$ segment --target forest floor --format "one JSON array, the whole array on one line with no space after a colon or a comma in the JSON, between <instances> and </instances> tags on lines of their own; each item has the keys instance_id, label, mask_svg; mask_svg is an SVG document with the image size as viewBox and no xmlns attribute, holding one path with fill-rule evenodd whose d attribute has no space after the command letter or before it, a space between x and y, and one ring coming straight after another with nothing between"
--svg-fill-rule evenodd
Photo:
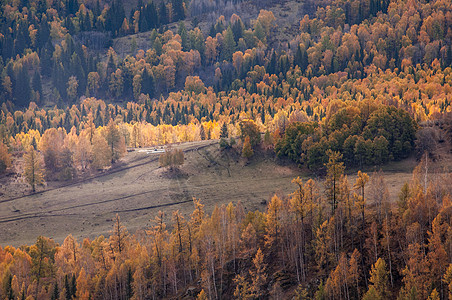
<instances>
[{"instance_id":1,"label":"forest floor","mask_svg":"<svg viewBox=\"0 0 452 300\"><path fill-rule=\"evenodd\" d=\"M268 202L275 193L281 196L289 195L296 188L290 181L297 176L307 179L308 172L301 170L292 164L274 159L274 155L259 151L250 162L245 162L237 151L232 150L226 153L220 151L218 141L203 141L179 144L173 147L185 150L185 162L178 172L171 172L159 166L159 154L148 154L138 151L130 152L113 167L109 170L70 182L50 182L41 192L31 195L27 195L28 188L18 180L9 176L0 179L0 246L9 245L17 246L34 243L39 235L50 237L61 243L67 235L71 234L80 240L84 238L94 238L102 234L109 235L117 212L120 216L122 222L131 233L139 232L149 227L160 209L166 213L165 221L171 223L171 213L177 209L188 219L193 210L193 197L200 199L209 214L215 206L240 201L246 211L264 210ZM384 177L388 187L391 200L395 201L403 184L411 180L413 168L418 164L413 157L401 162L392 163L383 167ZM349 183L353 184L356 177L356 170L350 170ZM367 169L367 173L372 173L374 169ZM447 165L452 161L448 158Z\"/></svg>"}]
</instances>

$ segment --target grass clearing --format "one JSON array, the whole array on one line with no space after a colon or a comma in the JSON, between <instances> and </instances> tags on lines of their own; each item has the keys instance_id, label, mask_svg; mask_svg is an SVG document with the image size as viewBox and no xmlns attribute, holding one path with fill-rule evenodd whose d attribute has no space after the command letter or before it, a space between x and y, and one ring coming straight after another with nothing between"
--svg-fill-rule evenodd
<instances>
[{"instance_id":1,"label":"grass clearing","mask_svg":"<svg viewBox=\"0 0 452 300\"><path fill-rule=\"evenodd\" d=\"M279 163L271 156L258 151L254 157L246 166L239 153L224 154L219 150L218 141L201 141L203 142L186 143L174 146L185 150L185 163L178 175L168 174L168 171L159 167L158 158L159 154L149 154L137 151L128 153L119 164L109 171L78 183L74 182L60 188L56 183L51 183L43 193L21 197L17 190L24 189L23 183L11 181L3 184L0 200L0 245L11 245L16 246L34 243L37 236L44 235L53 238L60 243L70 233L80 240L87 237L93 238L101 234L108 235L112 227L115 214L119 214L123 223L132 234L148 226L159 210L166 212L166 221L170 222L172 211L178 210L187 217L193 212L192 197L199 198L209 213L218 205L241 201L246 211L263 210L274 193L283 196L292 192L296 188L290 181L298 175L307 179L307 173L290 164ZM393 163L383 168L391 199L395 200L403 184L412 178L412 170L417 163L413 158L401 162ZM352 170L349 173L349 183L354 184L356 171ZM370 174L373 170L365 170ZM15 196L15 200L7 201Z\"/></svg>"}]
</instances>

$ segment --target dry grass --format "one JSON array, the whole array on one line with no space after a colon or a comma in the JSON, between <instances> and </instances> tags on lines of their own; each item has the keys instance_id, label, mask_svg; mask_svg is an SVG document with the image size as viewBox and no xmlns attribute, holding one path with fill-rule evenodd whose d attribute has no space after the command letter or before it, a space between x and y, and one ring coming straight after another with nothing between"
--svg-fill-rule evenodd
<instances>
[{"instance_id":1,"label":"dry grass","mask_svg":"<svg viewBox=\"0 0 452 300\"><path fill-rule=\"evenodd\" d=\"M59 188L53 183L49 184L48 191L40 194L22 197L23 192L13 194L13 190L24 190L24 184L10 182L2 188L3 194L0 198L0 223L3 229L0 233L0 245L19 245L33 243L38 235L43 235L54 238L59 243L70 233L79 239L86 237L93 238L101 234L108 235L113 223L112 218L118 213L131 233L149 225L149 220L154 218L158 210L166 210L168 222L172 211L178 209L187 216L193 211L192 197L200 198L209 212L217 205L232 202L242 201L247 210L263 209L262 200L268 200L276 191L283 193L291 189L291 179L300 174L296 168L277 166L270 158L257 158L247 166L243 168L243 162L220 156L217 143L197 151L198 146L205 146L212 142L186 143L178 146L186 149L186 162L182 168L180 176L168 176L167 171L159 167L158 156L135 152L129 153L123 160L115 173L104 174L91 180ZM18 199L8 201L12 196ZM226 165L229 164L230 177Z\"/></svg>"},{"instance_id":2,"label":"dry grass","mask_svg":"<svg viewBox=\"0 0 452 300\"><path fill-rule=\"evenodd\" d=\"M193 209L192 197L200 198L207 212L211 212L214 206L241 201L246 211L263 210L265 205L274 193L284 196L292 192L295 187L290 181L297 176L308 177L294 166L278 164L272 157L258 152L250 163L246 164L238 154L231 152L226 155L220 151L216 141L189 143L174 146L185 150L185 163L177 177L158 166L158 155L135 152L128 153L118 166L106 173L89 180L59 188L55 183L50 183L45 193L22 197L24 184L9 182L1 188L3 193L0 199L0 245L12 245L16 246L33 243L40 234L53 238L60 244L69 233L78 238L93 238L101 234L108 235L113 224L112 219L118 212L124 224L131 233L148 226L159 210L166 212L166 220L170 222L171 212L177 209L188 218ZM389 189L391 199L395 200L403 184L411 179L412 170L417 163L411 159L385 166L385 179ZM349 183L354 184L356 171L350 170ZM11 191L22 189L18 196ZM19 197L11 201L7 200L14 196Z\"/></svg>"}]
</instances>

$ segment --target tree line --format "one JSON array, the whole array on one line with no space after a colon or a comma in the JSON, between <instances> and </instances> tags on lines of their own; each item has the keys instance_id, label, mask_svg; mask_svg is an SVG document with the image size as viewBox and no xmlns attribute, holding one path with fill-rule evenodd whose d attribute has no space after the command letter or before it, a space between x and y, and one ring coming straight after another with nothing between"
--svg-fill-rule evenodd
<instances>
[{"instance_id":1,"label":"tree line","mask_svg":"<svg viewBox=\"0 0 452 300\"><path fill-rule=\"evenodd\" d=\"M81 107L85 115L76 126L67 127L59 122L42 132L32 129L12 135L6 130L6 126L0 124L0 159L2 172L19 163L21 156L29 157L33 156L40 166L35 168L33 162L27 159L25 166L36 169L36 174L42 173L47 180L70 180L91 170L100 170L110 166L125 154L126 147L135 148L202 140L219 139L221 148L227 150L235 145L235 137L239 136L241 143L237 147L242 147L242 155L248 159L252 157L255 150L260 147L274 152L279 157L287 157L298 164L321 174L328 159L327 151L336 151L342 154L345 164L349 167L361 167L365 165L382 165L390 161L406 158L416 149L421 154L426 151L433 155L435 150L426 144L436 143L438 137L427 140L417 133L417 123L402 109L363 101L357 107L355 103L333 102L329 107L325 119L321 121L310 121L299 111L293 111L289 118L282 112L278 112L274 119L263 124L252 119L242 118L231 124L225 117L221 122L213 121L205 121L199 122L195 119L187 125L153 125L146 122L125 122L116 116L109 116L106 124L97 126L94 115L100 115L99 108L103 104L92 100L85 100ZM172 158L162 158L163 165L175 165ZM25 176L35 191L34 180L28 179L34 176L32 172ZM115 110L114 106L104 107L103 111ZM60 121L72 115L69 111ZM262 139L261 132L266 132ZM35 109L33 113L41 113Z\"/></svg>"},{"instance_id":2,"label":"tree line","mask_svg":"<svg viewBox=\"0 0 452 300\"><path fill-rule=\"evenodd\" d=\"M320 170L327 161L327 150L340 151L343 155L344 161L348 167L368 165L381 165L393 160L399 160L407 157L414 151L416 130L417 125L405 110L392 107L379 106L369 102L362 102L358 107L341 104L330 106L324 122L310 122L303 123L297 122L287 125L282 135L276 143L275 148L276 154L281 157L286 156L298 163L306 166L312 170Z\"/></svg>"}]
</instances>

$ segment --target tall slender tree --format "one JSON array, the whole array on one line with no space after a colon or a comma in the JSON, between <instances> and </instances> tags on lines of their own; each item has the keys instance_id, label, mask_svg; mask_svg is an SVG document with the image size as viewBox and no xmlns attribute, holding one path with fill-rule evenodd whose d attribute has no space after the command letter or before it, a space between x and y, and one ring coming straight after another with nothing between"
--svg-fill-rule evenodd
<instances>
[{"instance_id":1,"label":"tall slender tree","mask_svg":"<svg viewBox=\"0 0 452 300\"><path fill-rule=\"evenodd\" d=\"M31 186L33 194L36 190L36 186L44 184L44 169L41 157L39 153L35 150L33 146L30 146L25 156L24 176L27 182Z\"/></svg>"}]
</instances>

